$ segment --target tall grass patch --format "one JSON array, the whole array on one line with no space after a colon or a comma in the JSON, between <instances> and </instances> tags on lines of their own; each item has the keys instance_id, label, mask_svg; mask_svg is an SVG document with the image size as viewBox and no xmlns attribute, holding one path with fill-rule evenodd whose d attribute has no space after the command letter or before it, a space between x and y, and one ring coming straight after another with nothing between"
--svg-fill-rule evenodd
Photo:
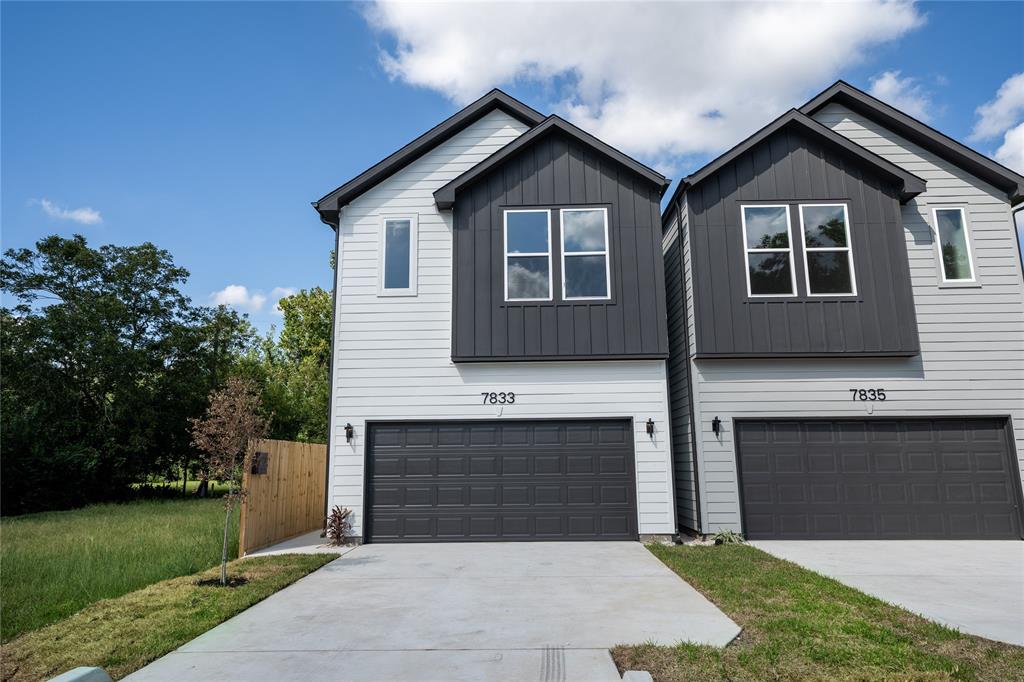
<instances>
[{"instance_id":1,"label":"tall grass patch","mask_svg":"<svg viewBox=\"0 0 1024 682\"><path fill-rule=\"evenodd\" d=\"M0 599L2 606L0 637L5 642L21 633L36 629L64 618L101 599L117 597L165 579L192 574L219 563L224 513L221 499L192 499L188 500L157 500L95 505L75 510L0 518ZM232 531L231 557L237 556L237 516Z\"/></svg>"}]
</instances>

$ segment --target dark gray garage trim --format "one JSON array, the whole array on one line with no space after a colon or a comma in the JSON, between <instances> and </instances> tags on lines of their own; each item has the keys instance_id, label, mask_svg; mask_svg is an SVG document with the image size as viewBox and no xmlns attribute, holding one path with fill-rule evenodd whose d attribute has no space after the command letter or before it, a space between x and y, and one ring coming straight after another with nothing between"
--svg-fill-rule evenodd
<instances>
[{"instance_id":1,"label":"dark gray garage trim","mask_svg":"<svg viewBox=\"0 0 1024 682\"><path fill-rule=\"evenodd\" d=\"M631 419L602 419L572 420L546 419L538 420L474 420L394 422L370 422L367 426L365 520L365 542L445 542L567 540L630 540L638 537L634 448Z\"/></svg>"},{"instance_id":2,"label":"dark gray garage trim","mask_svg":"<svg viewBox=\"0 0 1024 682\"><path fill-rule=\"evenodd\" d=\"M1021 480L1008 416L953 418L791 419L735 419L737 469L744 534L750 539L1020 539L1023 533Z\"/></svg>"}]
</instances>

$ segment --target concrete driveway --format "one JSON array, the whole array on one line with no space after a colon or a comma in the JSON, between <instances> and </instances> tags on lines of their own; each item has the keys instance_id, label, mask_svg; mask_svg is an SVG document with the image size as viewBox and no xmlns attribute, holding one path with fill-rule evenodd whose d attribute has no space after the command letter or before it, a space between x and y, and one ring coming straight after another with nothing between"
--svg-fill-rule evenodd
<instances>
[{"instance_id":1,"label":"concrete driveway","mask_svg":"<svg viewBox=\"0 0 1024 682\"><path fill-rule=\"evenodd\" d=\"M1013 644L1024 646L1024 542L1006 541L754 541L750 544L774 555L835 579L881 599L963 632Z\"/></svg>"},{"instance_id":2,"label":"concrete driveway","mask_svg":"<svg viewBox=\"0 0 1024 682\"><path fill-rule=\"evenodd\" d=\"M563 680L616 681L620 679L607 649L619 643L653 642L668 644L687 641L723 646L739 634L739 627L638 543L622 542L507 543L368 545L356 549L129 677L133 680L234 679L259 680L504 680L557 682Z\"/></svg>"}]
</instances>

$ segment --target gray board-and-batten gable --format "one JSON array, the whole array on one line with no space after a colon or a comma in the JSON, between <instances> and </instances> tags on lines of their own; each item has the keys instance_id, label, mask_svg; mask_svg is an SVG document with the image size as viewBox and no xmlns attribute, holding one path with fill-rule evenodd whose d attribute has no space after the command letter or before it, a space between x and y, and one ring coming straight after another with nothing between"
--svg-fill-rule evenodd
<instances>
[{"instance_id":1,"label":"gray board-and-batten gable","mask_svg":"<svg viewBox=\"0 0 1024 682\"><path fill-rule=\"evenodd\" d=\"M454 252L454 284L452 358L457 362L515 360L664 359L668 349L660 223L660 201L669 180L559 118L553 116L434 194L437 206L453 210ZM557 208L596 207L607 208L611 294L608 300L563 300L561 296L560 240ZM508 208L553 208L551 234L553 295L552 301L504 301L504 211Z\"/></svg>"},{"instance_id":2,"label":"gray board-and-batten gable","mask_svg":"<svg viewBox=\"0 0 1024 682\"><path fill-rule=\"evenodd\" d=\"M822 357L841 355L848 357L913 356L919 352L918 334L899 204L924 191L924 181L864 150L795 110L788 113L681 183L687 194L688 221L691 238L697 358ZM804 279L803 244L797 205L812 202L841 203L847 205L857 294L850 296L808 296ZM741 219L741 205L762 203L788 204L792 223L792 260L797 286L797 295L765 298L748 296L746 285L746 262Z\"/></svg>"}]
</instances>

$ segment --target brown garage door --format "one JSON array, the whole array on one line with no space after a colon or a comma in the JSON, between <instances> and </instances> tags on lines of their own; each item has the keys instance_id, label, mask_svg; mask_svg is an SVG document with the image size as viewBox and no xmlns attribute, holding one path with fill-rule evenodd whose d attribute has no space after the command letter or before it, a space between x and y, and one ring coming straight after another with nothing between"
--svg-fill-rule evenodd
<instances>
[{"instance_id":1,"label":"brown garage door","mask_svg":"<svg viewBox=\"0 0 1024 682\"><path fill-rule=\"evenodd\" d=\"M636 499L632 429L630 420L544 421L502 421L371 423L369 430L366 541L380 542L552 540L620 540L637 538Z\"/></svg>"},{"instance_id":2,"label":"brown garage door","mask_svg":"<svg viewBox=\"0 0 1024 682\"><path fill-rule=\"evenodd\" d=\"M906 420L742 420L737 422L739 468L744 530L749 539L840 539L961 538L1014 539L1021 537L1020 480L1005 419L970 418Z\"/></svg>"}]
</instances>

